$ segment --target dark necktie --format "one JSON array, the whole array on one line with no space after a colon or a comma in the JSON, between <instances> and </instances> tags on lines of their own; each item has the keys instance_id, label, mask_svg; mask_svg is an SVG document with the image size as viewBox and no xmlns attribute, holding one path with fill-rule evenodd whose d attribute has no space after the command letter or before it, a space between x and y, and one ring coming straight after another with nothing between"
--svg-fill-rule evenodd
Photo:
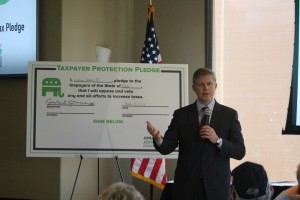
<instances>
[{"instance_id":1,"label":"dark necktie","mask_svg":"<svg viewBox=\"0 0 300 200\"><path fill-rule=\"evenodd\" d=\"M209 107L203 107L202 109L204 113L200 123L200 128L204 125L208 125L209 123L209 118L210 116L205 113L205 110Z\"/></svg>"}]
</instances>

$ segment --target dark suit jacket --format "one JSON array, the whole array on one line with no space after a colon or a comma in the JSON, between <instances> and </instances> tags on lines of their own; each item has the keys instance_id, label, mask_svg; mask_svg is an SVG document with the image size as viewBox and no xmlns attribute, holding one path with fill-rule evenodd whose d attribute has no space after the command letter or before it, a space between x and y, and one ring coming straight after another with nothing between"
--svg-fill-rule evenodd
<instances>
[{"instance_id":1,"label":"dark suit jacket","mask_svg":"<svg viewBox=\"0 0 300 200\"><path fill-rule=\"evenodd\" d=\"M202 164L203 174L203 179L208 200L230 200L230 178L231 174L230 165L230 158L241 160L245 155L245 147L237 112L233 109L220 104L216 101L212 115L210 125L223 140L221 150L207 139L201 140L199 132L200 129L196 101L195 103L179 109L174 112L172 120L163 138L163 143L158 147L154 141L155 148L162 154L166 155L174 151L179 145L179 153L174 180L173 199L180 200L199 200L197 193L200 177L200 169Z\"/></svg>"}]
</instances>

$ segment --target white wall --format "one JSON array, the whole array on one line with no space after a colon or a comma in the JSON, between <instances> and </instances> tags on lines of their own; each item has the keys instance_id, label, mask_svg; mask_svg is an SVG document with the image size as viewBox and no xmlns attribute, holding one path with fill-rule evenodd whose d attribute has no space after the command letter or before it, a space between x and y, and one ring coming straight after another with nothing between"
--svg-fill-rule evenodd
<instances>
[{"instance_id":1,"label":"white wall","mask_svg":"<svg viewBox=\"0 0 300 200\"><path fill-rule=\"evenodd\" d=\"M111 1L105 0L91 0L87 1L75 0L64 0L62 7L62 61L73 61L96 62L95 48L97 45L112 49L110 62L132 62L133 26L133 1L127 1L115 0ZM94 158L83 158L76 185L72 199L96 199L98 192L98 159ZM80 161L80 158L61 158L61 199L70 199ZM99 191L101 191L109 185L117 181L121 181L117 164L115 159L99 159ZM131 177L129 173L129 159L120 161L123 175L126 182L131 182Z\"/></svg>"},{"instance_id":2,"label":"white wall","mask_svg":"<svg viewBox=\"0 0 300 200\"><path fill-rule=\"evenodd\" d=\"M112 51L110 62L139 62L146 29L147 12L148 2L139 0L91 0L87 1L77 0L62 0L62 61L96 61L95 52L95 46L98 45L110 48ZM173 0L171 1L152 1L155 8L155 24L162 56L165 63L186 63L190 65L191 69L188 76L192 77L193 68L204 67L204 0L191 0L187 3L181 0ZM87 158L83 158L82 165L79 174L75 191L73 195L73 199L80 199L91 200L96 198L98 190L97 169L97 159ZM76 175L80 160L80 158L61 158L61 199L69 199L71 195ZM109 185L116 181L120 181L120 175L118 171L118 167L115 159L99 159L100 180L99 185L100 192ZM149 184L131 177L130 172L130 159L120 159L120 163L125 182L134 184L142 193L149 200ZM167 167L169 179L173 179L173 176L176 160L167 160ZM154 188L154 199L159 199L162 191ZM192 95L191 101L195 101Z\"/></svg>"}]
</instances>

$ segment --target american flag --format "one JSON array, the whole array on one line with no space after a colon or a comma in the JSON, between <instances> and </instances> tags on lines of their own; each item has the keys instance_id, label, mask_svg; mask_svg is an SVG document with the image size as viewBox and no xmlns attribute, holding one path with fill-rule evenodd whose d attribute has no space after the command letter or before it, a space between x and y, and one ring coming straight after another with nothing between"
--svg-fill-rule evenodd
<instances>
[{"instance_id":1,"label":"american flag","mask_svg":"<svg viewBox=\"0 0 300 200\"><path fill-rule=\"evenodd\" d=\"M131 172L132 176L145 181L161 189L163 189L167 181L167 178L165 166L165 159L163 158L132 158L131 161Z\"/></svg>"},{"instance_id":2,"label":"american flag","mask_svg":"<svg viewBox=\"0 0 300 200\"><path fill-rule=\"evenodd\" d=\"M162 61L160 53L157 36L155 31L154 22L154 7L151 5L149 5L148 10L148 18L147 23L146 34L142 51L140 63L147 63L152 64L161 63Z\"/></svg>"},{"instance_id":3,"label":"american flag","mask_svg":"<svg viewBox=\"0 0 300 200\"><path fill-rule=\"evenodd\" d=\"M166 169L165 167L166 163L164 158L131 158L131 174L135 177L143 180L159 188L163 189L167 181ZM141 56L141 63L146 63L153 64L162 63L157 37L155 32L154 23L154 7L151 5L149 5L148 10L148 18L147 23L146 34Z\"/></svg>"}]
</instances>

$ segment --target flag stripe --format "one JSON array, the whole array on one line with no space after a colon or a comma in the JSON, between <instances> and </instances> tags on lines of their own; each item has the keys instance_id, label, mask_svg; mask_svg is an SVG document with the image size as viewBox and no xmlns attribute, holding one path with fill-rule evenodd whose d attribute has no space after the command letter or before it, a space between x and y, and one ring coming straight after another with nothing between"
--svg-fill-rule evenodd
<instances>
[{"instance_id":1,"label":"flag stripe","mask_svg":"<svg viewBox=\"0 0 300 200\"><path fill-rule=\"evenodd\" d=\"M149 159L145 158L146 159L142 159L141 162L140 167L138 171L138 173L144 175L145 172L147 168L149 161Z\"/></svg>"},{"instance_id":2,"label":"flag stripe","mask_svg":"<svg viewBox=\"0 0 300 200\"><path fill-rule=\"evenodd\" d=\"M163 162L166 160L161 159L161 164L158 172L156 178L156 182L162 183L164 186L166 183L166 179L167 181L166 176L166 171L165 166L161 166L166 163Z\"/></svg>"},{"instance_id":3,"label":"flag stripe","mask_svg":"<svg viewBox=\"0 0 300 200\"><path fill-rule=\"evenodd\" d=\"M150 177L151 179L156 180L156 178L159 173L161 167L162 161L162 159L155 159L155 163L152 170Z\"/></svg>"},{"instance_id":4,"label":"flag stripe","mask_svg":"<svg viewBox=\"0 0 300 200\"><path fill-rule=\"evenodd\" d=\"M131 175L135 177L145 181L161 189L163 189L167 181L167 178L165 168L165 159L163 158L150 158L150 160L147 158L134 158L132 159L131 160ZM157 174L156 178L153 179L150 177L152 173L146 173L147 170L146 169L144 174L141 174L138 172L142 162L143 162L144 159L149 160L148 164L149 164L149 166L145 167L149 169L154 165L149 163L158 163L155 161L158 160L162 160L157 162L161 162L161 165L154 168L153 169L151 172L152 172L156 169L158 169L158 172L155 173Z\"/></svg>"}]
</instances>

